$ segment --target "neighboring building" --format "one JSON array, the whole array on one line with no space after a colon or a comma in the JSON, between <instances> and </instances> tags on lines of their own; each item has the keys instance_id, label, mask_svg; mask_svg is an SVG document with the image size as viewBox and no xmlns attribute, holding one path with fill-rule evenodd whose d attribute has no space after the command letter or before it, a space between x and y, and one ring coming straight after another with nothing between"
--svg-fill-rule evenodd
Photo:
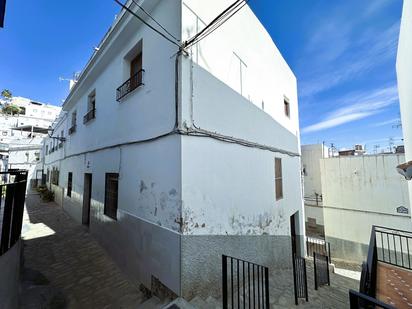
<instances>
[{"instance_id":1,"label":"neighboring building","mask_svg":"<svg viewBox=\"0 0 412 309\"><path fill-rule=\"evenodd\" d=\"M403 6L403 10L400 31L397 60L397 72L399 96L402 126L405 148L405 156L406 162L412 161L412 84L412 5L412 1L405 0ZM412 181L409 181L409 197L412 205ZM412 175L412 162L409 165L410 172Z\"/></svg>"},{"instance_id":2,"label":"neighboring building","mask_svg":"<svg viewBox=\"0 0 412 309\"><path fill-rule=\"evenodd\" d=\"M302 202L297 85L295 77L268 34L247 5L214 33L182 54L177 47L149 29L129 13L122 10L71 91L63 106L64 113L54 125L54 135L66 138L64 143L49 139L44 143L45 169L49 185L55 193L56 200L77 222L85 224L122 269L133 281L142 283L149 288L159 286L190 299L195 293L219 295L221 281L221 254L227 254L273 267L291 267L291 233L299 236L295 252L304 254L304 212ZM233 2L228 0L203 1L199 0L146 1L140 4L173 35L183 42L194 35ZM137 8L128 1L127 5L137 13Z\"/></svg>"},{"instance_id":3,"label":"neighboring building","mask_svg":"<svg viewBox=\"0 0 412 309\"><path fill-rule=\"evenodd\" d=\"M329 148L323 144L314 144L312 145L302 145L301 149L302 155L301 159L302 163L302 168L304 193L304 197L306 229L307 234L311 236L324 236L323 202L321 178L320 160L324 158L328 158L330 154Z\"/></svg>"},{"instance_id":4,"label":"neighboring building","mask_svg":"<svg viewBox=\"0 0 412 309\"><path fill-rule=\"evenodd\" d=\"M410 220L410 205L408 194L407 181L397 173L394 167L404 161L404 154L381 154L377 155L351 156L328 158L320 160L324 219L325 239L331 243L332 255L336 258L358 262L364 261L367 254L367 247L369 243L372 225L385 226L391 228L395 228L412 231L412 224Z\"/></svg>"},{"instance_id":5,"label":"neighboring building","mask_svg":"<svg viewBox=\"0 0 412 309\"><path fill-rule=\"evenodd\" d=\"M3 171L9 169L27 169L29 173L28 177L29 183L36 179L41 179L42 171L41 160L43 139L47 134L48 129L60 112L61 108L56 106L40 103L26 98L18 97L13 97L9 102L1 101L3 108L7 106L17 106L19 109L19 113L13 114L8 114L4 112L0 114L0 151L1 161L0 166Z\"/></svg>"}]
</instances>

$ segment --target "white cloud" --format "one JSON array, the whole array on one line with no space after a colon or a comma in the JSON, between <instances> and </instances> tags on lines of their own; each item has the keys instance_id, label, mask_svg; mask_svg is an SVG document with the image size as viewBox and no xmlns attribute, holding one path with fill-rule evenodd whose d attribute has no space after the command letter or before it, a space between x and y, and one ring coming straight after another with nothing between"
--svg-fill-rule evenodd
<instances>
[{"instance_id":1,"label":"white cloud","mask_svg":"<svg viewBox=\"0 0 412 309\"><path fill-rule=\"evenodd\" d=\"M317 123L308 126L302 129L302 134L314 132L334 127L365 118L381 112L390 105L397 102L398 100L397 86L392 86L385 88L376 90L372 92L358 93L353 93L345 97L340 103L341 107L330 113L323 119Z\"/></svg>"},{"instance_id":2,"label":"white cloud","mask_svg":"<svg viewBox=\"0 0 412 309\"><path fill-rule=\"evenodd\" d=\"M391 119L384 121L372 124L373 127L377 127L381 126L392 125L398 124L400 122L400 118L394 118L392 119Z\"/></svg>"}]
</instances>

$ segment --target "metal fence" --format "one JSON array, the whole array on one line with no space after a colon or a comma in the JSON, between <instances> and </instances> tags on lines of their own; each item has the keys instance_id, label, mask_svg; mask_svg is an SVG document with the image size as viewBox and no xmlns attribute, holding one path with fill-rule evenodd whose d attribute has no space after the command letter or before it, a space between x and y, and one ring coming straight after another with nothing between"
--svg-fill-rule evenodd
<instances>
[{"instance_id":1,"label":"metal fence","mask_svg":"<svg viewBox=\"0 0 412 309\"><path fill-rule=\"evenodd\" d=\"M306 262L305 258L296 256L296 254L293 254L293 266L294 286L295 304L298 305L298 299L302 298L308 301L307 275L306 268Z\"/></svg>"},{"instance_id":2,"label":"metal fence","mask_svg":"<svg viewBox=\"0 0 412 309\"><path fill-rule=\"evenodd\" d=\"M27 171L17 171L13 170L8 172L0 172L1 179L0 188L0 228L1 232L0 241L0 256L6 252L19 240L21 232L24 208L26 187L27 183Z\"/></svg>"},{"instance_id":3,"label":"metal fence","mask_svg":"<svg viewBox=\"0 0 412 309\"><path fill-rule=\"evenodd\" d=\"M314 278L315 290L316 290L321 286L326 285L330 285L329 263L329 259L328 256L324 255L315 252L313 253L314 269Z\"/></svg>"},{"instance_id":4,"label":"metal fence","mask_svg":"<svg viewBox=\"0 0 412 309\"><path fill-rule=\"evenodd\" d=\"M313 253L317 253L328 256L330 263L331 261L331 256L330 243L326 241L323 239L311 237L306 237L306 241L307 253L308 256L313 256Z\"/></svg>"},{"instance_id":5,"label":"metal fence","mask_svg":"<svg viewBox=\"0 0 412 309\"><path fill-rule=\"evenodd\" d=\"M375 235L375 242L377 253L377 260L392 265L408 269L412 269L412 259L411 255L412 247L412 232L377 226L374 227Z\"/></svg>"},{"instance_id":6,"label":"metal fence","mask_svg":"<svg viewBox=\"0 0 412 309\"><path fill-rule=\"evenodd\" d=\"M349 293L350 309L370 308L383 309L396 309L396 307L386 304L376 299L361 293L357 292L353 290L350 290Z\"/></svg>"},{"instance_id":7,"label":"metal fence","mask_svg":"<svg viewBox=\"0 0 412 309\"><path fill-rule=\"evenodd\" d=\"M267 267L240 259L224 255L222 255L222 270L223 308L269 308L269 271Z\"/></svg>"}]
</instances>

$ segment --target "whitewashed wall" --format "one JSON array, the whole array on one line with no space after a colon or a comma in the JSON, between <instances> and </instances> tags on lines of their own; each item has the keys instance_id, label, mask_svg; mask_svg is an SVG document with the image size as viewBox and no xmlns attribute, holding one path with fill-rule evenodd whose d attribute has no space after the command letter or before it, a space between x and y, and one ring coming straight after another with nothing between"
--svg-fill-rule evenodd
<instances>
[{"instance_id":1,"label":"whitewashed wall","mask_svg":"<svg viewBox=\"0 0 412 309\"><path fill-rule=\"evenodd\" d=\"M321 160L322 186L325 227L325 235L333 244L333 250L338 253L335 257L351 259L361 262L364 258L366 253L365 247L369 242L372 225L378 225L412 231L412 224L410 220L410 205L408 195L407 181L398 173L394 167L404 161L404 157L401 153L380 155L341 157L329 158ZM409 214L397 213L397 207L407 207Z\"/></svg>"},{"instance_id":2,"label":"whitewashed wall","mask_svg":"<svg viewBox=\"0 0 412 309\"><path fill-rule=\"evenodd\" d=\"M402 127L404 137L406 161L412 161L412 82L412 56L411 58L412 50L412 1L405 0L403 6L403 10L401 24L398 50L397 61L397 69L398 85L400 104ZM412 180L409 183L409 197L412 205Z\"/></svg>"}]
</instances>

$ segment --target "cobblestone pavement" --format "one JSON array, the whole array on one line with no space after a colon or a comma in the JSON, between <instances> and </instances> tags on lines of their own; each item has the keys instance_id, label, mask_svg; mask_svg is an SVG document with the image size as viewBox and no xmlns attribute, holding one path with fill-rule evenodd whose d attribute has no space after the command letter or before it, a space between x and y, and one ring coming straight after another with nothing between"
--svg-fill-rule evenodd
<instances>
[{"instance_id":1,"label":"cobblestone pavement","mask_svg":"<svg viewBox=\"0 0 412 309\"><path fill-rule=\"evenodd\" d=\"M54 202L46 203L42 202L37 194L33 192L27 195L22 238L24 239L24 270L22 274L22 308L99 308L136 308L144 300L143 295L136 286L132 285L88 232L86 228L76 223Z\"/></svg>"},{"instance_id":2,"label":"cobblestone pavement","mask_svg":"<svg viewBox=\"0 0 412 309\"><path fill-rule=\"evenodd\" d=\"M307 278L309 301L299 300L299 307L295 306L294 301L293 275L291 270L277 270L272 272L270 278L271 283L270 298L271 308L331 308L336 309L342 308L349 309L349 289L359 290L359 281L339 275L331 273L330 278L331 286L321 286L316 292L314 289L314 275L313 262L309 259L307 259Z\"/></svg>"}]
</instances>

